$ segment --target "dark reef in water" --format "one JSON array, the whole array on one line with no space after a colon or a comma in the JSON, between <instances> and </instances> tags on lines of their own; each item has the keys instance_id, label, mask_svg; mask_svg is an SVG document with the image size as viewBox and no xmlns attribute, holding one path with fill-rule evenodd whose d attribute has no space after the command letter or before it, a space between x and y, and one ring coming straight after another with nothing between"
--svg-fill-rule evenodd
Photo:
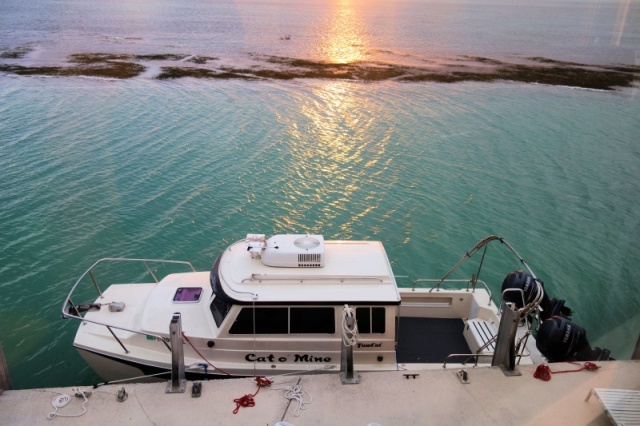
<instances>
[{"instance_id":1,"label":"dark reef in water","mask_svg":"<svg viewBox=\"0 0 640 426\"><path fill-rule=\"evenodd\" d=\"M13 63L0 63L0 72L22 75L83 76L122 79L134 78L147 70L146 62L161 61L160 72L153 78L160 79L173 79L186 77L210 79L277 80L306 79L333 79L363 81L435 82L450 83L467 81L490 82L497 80L579 87L591 89L612 90L625 87L634 87L640 75L640 66L612 66L592 65L560 61L542 57L519 57L510 62L485 57L463 56L430 63L428 67L409 66L378 62L331 63L304 59L259 55L249 55L256 65L247 67L215 66L212 62L219 59L214 57L170 54L140 55L94 53L71 54L66 64L58 66L25 66ZM24 59L31 49L26 47L0 52L0 60Z\"/></svg>"},{"instance_id":2,"label":"dark reef in water","mask_svg":"<svg viewBox=\"0 0 640 426\"><path fill-rule=\"evenodd\" d=\"M77 76L85 76L107 78L126 79L138 76L147 69L140 62L150 61L178 61L191 62L197 64L203 64L216 58L169 54L145 55L111 54L99 53L83 53L69 55L69 65L59 66L24 66L12 64L0 64L0 71L21 75Z\"/></svg>"},{"instance_id":3,"label":"dark reef in water","mask_svg":"<svg viewBox=\"0 0 640 426\"><path fill-rule=\"evenodd\" d=\"M6 50L0 53L0 59L21 59L25 57L32 49L31 48L27 46L23 46L15 49Z\"/></svg>"}]
</instances>

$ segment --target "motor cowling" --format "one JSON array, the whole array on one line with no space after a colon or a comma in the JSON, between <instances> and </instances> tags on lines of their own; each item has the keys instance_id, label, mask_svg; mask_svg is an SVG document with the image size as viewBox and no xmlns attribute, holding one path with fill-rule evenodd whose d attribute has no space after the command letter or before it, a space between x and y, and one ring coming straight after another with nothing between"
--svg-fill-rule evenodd
<instances>
[{"instance_id":1,"label":"motor cowling","mask_svg":"<svg viewBox=\"0 0 640 426\"><path fill-rule=\"evenodd\" d=\"M587 339L586 332L584 328L561 316L553 316L543 321L538 330L536 338L536 345L539 351L551 362L576 361L601 361L610 359L610 351L607 349L596 348L592 349Z\"/></svg>"},{"instance_id":2,"label":"motor cowling","mask_svg":"<svg viewBox=\"0 0 640 426\"><path fill-rule=\"evenodd\" d=\"M529 273L522 270L519 270L509 273L502 283L502 293L505 301L515 304L516 308L520 310L523 306L533 302L539 295L540 290L544 292L538 308L541 320L545 320L553 316L558 315L568 318L572 315L572 309L564 305L566 301L554 298L549 298L544 289L544 283Z\"/></svg>"},{"instance_id":3,"label":"motor cowling","mask_svg":"<svg viewBox=\"0 0 640 426\"><path fill-rule=\"evenodd\" d=\"M502 286L502 291L503 297L506 302L512 303L519 309L532 302L538 297L539 290L536 280L544 288L542 281L537 280L530 274L522 270L510 272L504 280Z\"/></svg>"}]
</instances>

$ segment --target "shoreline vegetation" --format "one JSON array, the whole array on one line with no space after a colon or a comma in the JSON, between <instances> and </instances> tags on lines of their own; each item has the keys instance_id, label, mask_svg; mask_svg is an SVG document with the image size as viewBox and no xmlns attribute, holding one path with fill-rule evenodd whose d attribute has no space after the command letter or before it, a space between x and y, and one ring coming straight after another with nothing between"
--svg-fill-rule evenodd
<instances>
[{"instance_id":1,"label":"shoreline vegetation","mask_svg":"<svg viewBox=\"0 0 640 426\"><path fill-rule=\"evenodd\" d=\"M332 63L305 59L260 55L249 55L257 64L246 67L216 66L217 57L170 54L140 55L101 53L79 53L68 56L66 64L54 66L28 66L12 63L3 63L9 60L22 60L31 52L29 47L0 51L0 72L24 76L57 76L61 77L78 76L118 79L127 79L137 77L147 71L149 63L163 62L157 74L151 77L159 80L185 78L261 80L332 79L372 82L389 80L403 82L428 82L451 83L470 81L484 82L507 81L576 87L603 90L614 90L618 88L637 87L636 81L640 79L640 66L602 66L560 61L542 57L524 57L512 62L477 56L463 56L432 64L428 67L410 66L379 62Z\"/></svg>"}]
</instances>

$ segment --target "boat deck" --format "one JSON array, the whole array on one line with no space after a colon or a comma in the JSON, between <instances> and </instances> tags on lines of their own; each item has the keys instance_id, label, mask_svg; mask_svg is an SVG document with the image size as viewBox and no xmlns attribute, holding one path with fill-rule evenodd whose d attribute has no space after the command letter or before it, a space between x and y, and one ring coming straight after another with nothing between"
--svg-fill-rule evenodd
<instances>
[{"instance_id":1,"label":"boat deck","mask_svg":"<svg viewBox=\"0 0 640 426\"><path fill-rule=\"evenodd\" d=\"M471 351L463 335L464 323L460 318L428 318L400 317L398 345L396 352L397 356L397 362L401 364L408 363L443 363L449 354L470 354ZM462 359L456 359L455 362L462 362Z\"/></svg>"},{"instance_id":2,"label":"boat deck","mask_svg":"<svg viewBox=\"0 0 640 426\"><path fill-rule=\"evenodd\" d=\"M135 424L142 425L273 425L282 421L296 426L333 425L364 425L375 423L385 426L417 424L468 425L579 425L602 426L611 424L602 406L595 397L585 400L593 388L638 390L640 382L640 361L610 361L597 363L601 368L597 370L553 375L549 382L533 378L535 365L518 366L522 376L506 377L498 367L468 368L469 384L461 384L454 369L360 373L360 384L342 385L338 374L307 376L275 376L271 387L261 389L254 397L255 406L239 408L237 414L232 414L236 406L233 400L258 391L256 383L250 379L215 380L202 382L201 398L191 398L192 383L188 381L185 393L165 394L166 383L140 384L112 384L93 389L88 385L81 389L93 392L86 404L87 411L83 416L48 420L47 415L53 411L52 400L62 393L71 395L71 403L57 411L61 414L76 415L82 412L82 398L73 397L75 391L71 388L59 388L4 391L0 396L0 425L42 425L63 424L67 426ZM284 388L297 385L306 392L304 398L313 401L297 413L297 401L286 399ZM129 397L123 402L117 402L116 394L123 386ZM564 363L549 365L555 371L576 367Z\"/></svg>"}]
</instances>

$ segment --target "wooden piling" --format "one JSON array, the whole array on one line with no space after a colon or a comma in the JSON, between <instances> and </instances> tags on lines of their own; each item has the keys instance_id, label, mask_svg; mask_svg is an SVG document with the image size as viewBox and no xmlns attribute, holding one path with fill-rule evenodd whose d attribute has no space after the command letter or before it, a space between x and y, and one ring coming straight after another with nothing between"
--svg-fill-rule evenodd
<instances>
[{"instance_id":1,"label":"wooden piling","mask_svg":"<svg viewBox=\"0 0 640 426\"><path fill-rule=\"evenodd\" d=\"M9 374L8 368L2 347L0 344L0 394L5 390L11 390L11 382Z\"/></svg>"}]
</instances>

